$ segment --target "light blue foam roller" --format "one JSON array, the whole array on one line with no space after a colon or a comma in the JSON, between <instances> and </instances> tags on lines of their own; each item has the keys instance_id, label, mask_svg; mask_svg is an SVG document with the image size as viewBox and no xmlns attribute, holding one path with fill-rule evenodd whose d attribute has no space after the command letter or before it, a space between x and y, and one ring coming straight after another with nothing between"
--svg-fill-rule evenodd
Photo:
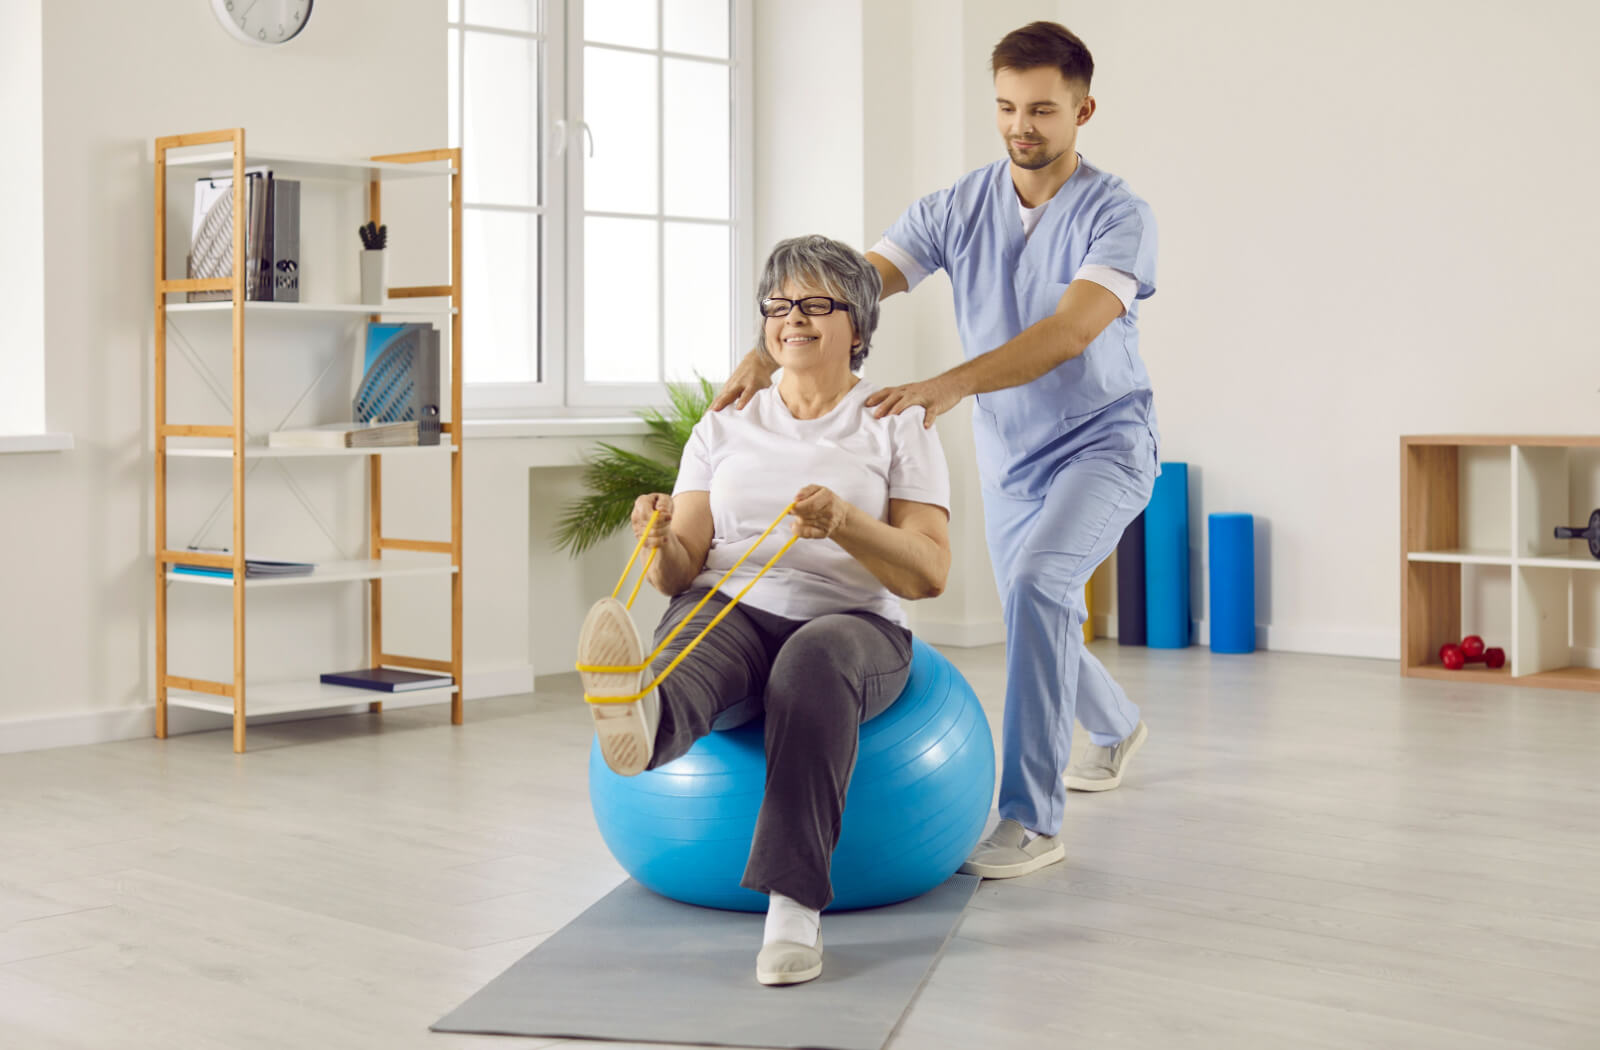
<instances>
[{"instance_id":1,"label":"light blue foam roller","mask_svg":"<svg viewBox=\"0 0 1600 1050\"><path fill-rule=\"evenodd\" d=\"M886 905L921 895L954 874L981 837L994 795L995 753L987 719L971 687L945 657L915 638L910 676L896 703L861 727L857 762L847 793L840 840L832 858L833 911ZM765 911L767 897L740 886L765 788L764 724L759 719L735 729L710 733L675 761L632 778L619 776L606 767L597 745L590 750L589 777L592 808L604 841L623 868L640 883L663 896L701 906L740 911Z\"/></svg>"},{"instance_id":2,"label":"light blue foam roller","mask_svg":"<svg viewBox=\"0 0 1600 1050\"><path fill-rule=\"evenodd\" d=\"M1145 542L1147 645L1152 648L1183 648L1191 644L1191 623L1188 522L1188 475L1186 462L1161 463L1161 474L1156 478L1151 499L1145 511Z\"/></svg>"},{"instance_id":3,"label":"light blue foam roller","mask_svg":"<svg viewBox=\"0 0 1600 1050\"><path fill-rule=\"evenodd\" d=\"M1253 652L1255 648L1255 625L1253 516L1245 513L1212 513L1208 518L1210 647L1214 652L1239 654Z\"/></svg>"}]
</instances>

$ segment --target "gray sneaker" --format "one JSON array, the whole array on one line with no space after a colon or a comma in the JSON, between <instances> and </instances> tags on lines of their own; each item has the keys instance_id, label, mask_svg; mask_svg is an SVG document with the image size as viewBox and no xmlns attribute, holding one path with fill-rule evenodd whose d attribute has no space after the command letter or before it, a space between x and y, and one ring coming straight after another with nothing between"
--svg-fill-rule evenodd
<instances>
[{"instance_id":1,"label":"gray sneaker","mask_svg":"<svg viewBox=\"0 0 1600 1050\"><path fill-rule=\"evenodd\" d=\"M1147 725L1141 720L1130 735L1115 745L1109 747L1091 746L1081 759L1070 764L1064 776L1065 786L1072 790L1094 792L1110 790L1119 786L1130 759L1143 743L1148 735Z\"/></svg>"},{"instance_id":2,"label":"gray sneaker","mask_svg":"<svg viewBox=\"0 0 1600 1050\"><path fill-rule=\"evenodd\" d=\"M1057 836L1036 836L1028 841L1028 833L1019 822L1007 819L999 822L990 835L980 842L959 870L963 873L993 879L1018 877L1064 859L1064 845Z\"/></svg>"}]
</instances>

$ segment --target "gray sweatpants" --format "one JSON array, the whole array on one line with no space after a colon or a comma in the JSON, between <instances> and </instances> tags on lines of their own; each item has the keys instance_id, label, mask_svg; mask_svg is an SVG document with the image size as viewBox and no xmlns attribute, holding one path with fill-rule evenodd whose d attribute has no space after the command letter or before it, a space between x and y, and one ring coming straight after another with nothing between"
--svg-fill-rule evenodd
<instances>
[{"instance_id":1,"label":"gray sweatpants","mask_svg":"<svg viewBox=\"0 0 1600 1050\"><path fill-rule=\"evenodd\" d=\"M731 611L659 687L661 710L651 768L671 762L712 729L728 729L765 714L766 785L742 886L763 893L778 892L818 911L831 902L830 861L839 836L845 796L857 755L860 725L890 707L910 676L911 632L873 613L857 612L825 615L811 620L788 620L741 603ZM718 592L652 664L658 674L730 600ZM673 598L655 634L656 645L707 593L696 587Z\"/></svg>"}]
</instances>

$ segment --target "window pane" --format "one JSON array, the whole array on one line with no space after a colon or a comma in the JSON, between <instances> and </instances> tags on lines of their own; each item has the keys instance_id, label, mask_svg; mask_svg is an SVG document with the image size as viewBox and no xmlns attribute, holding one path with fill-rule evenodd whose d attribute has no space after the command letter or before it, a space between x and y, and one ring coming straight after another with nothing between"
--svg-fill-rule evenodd
<instances>
[{"instance_id":1,"label":"window pane","mask_svg":"<svg viewBox=\"0 0 1600 1050\"><path fill-rule=\"evenodd\" d=\"M668 58L663 71L664 101L664 211L667 215L724 219L730 217L730 69L724 65Z\"/></svg>"},{"instance_id":2,"label":"window pane","mask_svg":"<svg viewBox=\"0 0 1600 1050\"><path fill-rule=\"evenodd\" d=\"M717 382L727 377L732 354L731 340L731 232L728 225L665 223L665 296L663 315L666 376L667 381L686 381L695 373Z\"/></svg>"},{"instance_id":3,"label":"window pane","mask_svg":"<svg viewBox=\"0 0 1600 1050\"><path fill-rule=\"evenodd\" d=\"M538 204L538 169L541 134L538 87L539 41L471 31L465 33L465 76L463 197L468 202L520 205Z\"/></svg>"},{"instance_id":4,"label":"window pane","mask_svg":"<svg viewBox=\"0 0 1600 1050\"><path fill-rule=\"evenodd\" d=\"M447 9L447 22L454 23L460 22L461 0L448 0Z\"/></svg>"},{"instance_id":5,"label":"window pane","mask_svg":"<svg viewBox=\"0 0 1600 1050\"><path fill-rule=\"evenodd\" d=\"M452 29L447 31L448 43L447 70L448 91L448 142L451 147L460 147L460 58L461 36L460 31Z\"/></svg>"},{"instance_id":6,"label":"window pane","mask_svg":"<svg viewBox=\"0 0 1600 1050\"><path fill-rule=\"evenodd\" d=\"M530 213L465 209L463 217L463 279L470 296L471 308L463 313L464 381L471 383L533 382L538 378L540 273L539 217Z\"/></svg>"},{"instance_id":7,"label":"window pane","mask_svg":"<svg viewBox=\"0 0 1600 1050\"><path fill-rule=\"evenodd\" d=\"M584 374L586 381L644 383L659 381L659 291L658 224L653 220L590 217L585 219L584 314Z\"/></svg>"},{"instance_id":8,"label":"window pane","mask_svg":"<svg viewBox=\"0 0 1600 1050\"><path fill-rule=\"evenodd\" d=\"M664 0L663 46L665 50L727 59L729 52L729 0Z\"/></svg>"},{"instance_id":9,"label":"window pane","mask_svg":"<svg viewBox=\"0 0 1600 1050\"><path fill-rule=\"evenodd\" d=\"M585 41L654 49L658 46L657 21L657 0L585 0L583 13Z\"/></svg>"},{"instance_id":10,"label":"window pane","mask_svg":"<svg viewBox=\"0 0 1600 1050\"><path fill-rule=\"evenodd\" d=\"M588 156L589 142L575 141L574 147L584 149L586 210L654 214L658 207L657 57L597 48L584 48L584 115L593 137L593 156Z\"/></svg>"},{"instance_id":11,"label":"window pane","mask_svg":"<svg viewBox=\"0 0 1600 1050\"><path fill-rule=\"evenodd\" d=\"M466 21L470 24L503 29L533 32L539 29L539 0L466 0Z\"/></svg>"}]
</instances>

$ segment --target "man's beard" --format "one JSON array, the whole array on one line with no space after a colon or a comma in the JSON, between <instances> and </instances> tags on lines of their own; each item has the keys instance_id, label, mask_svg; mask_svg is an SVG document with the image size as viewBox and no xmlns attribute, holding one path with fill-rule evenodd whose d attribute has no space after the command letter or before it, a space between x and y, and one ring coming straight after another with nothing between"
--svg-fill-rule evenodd
<instances>
[{"instance_id":1,"label":"man's beard","mask_svg":"<svg viewBox=\"0 0 1600 1050\"><path fill-rule=\"evenodd\" d=\"M1042 146L1029 154L1022 154L1008 142L1007 146L1008 154L1013 164L1026 170L1040 170L1053 164L1063 156L1065 151L1060 151L1049 157L1042 156Z\"/></svg>"}]
</instances>

